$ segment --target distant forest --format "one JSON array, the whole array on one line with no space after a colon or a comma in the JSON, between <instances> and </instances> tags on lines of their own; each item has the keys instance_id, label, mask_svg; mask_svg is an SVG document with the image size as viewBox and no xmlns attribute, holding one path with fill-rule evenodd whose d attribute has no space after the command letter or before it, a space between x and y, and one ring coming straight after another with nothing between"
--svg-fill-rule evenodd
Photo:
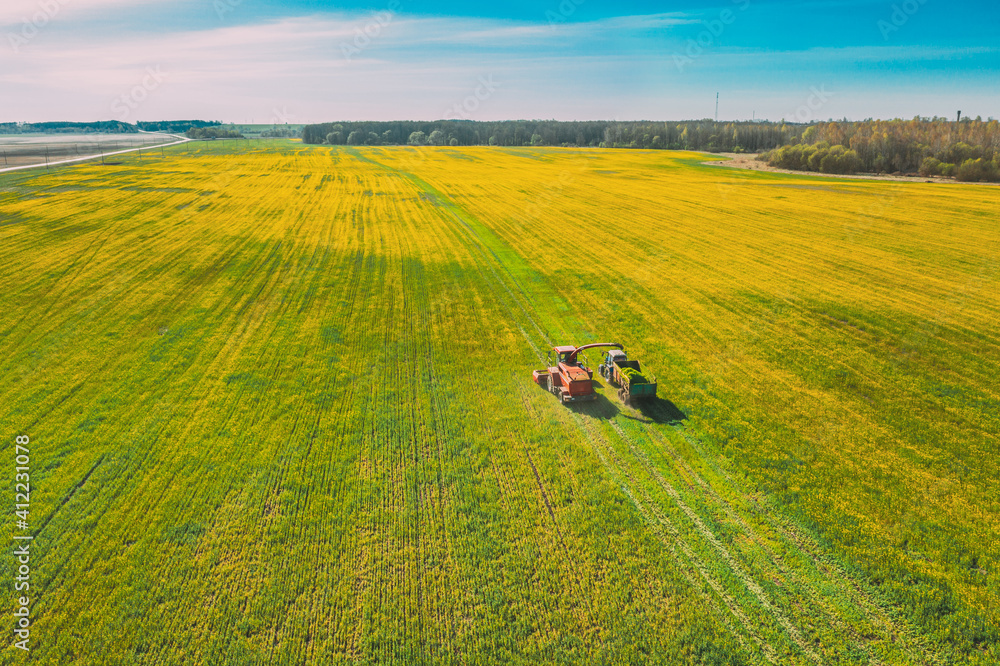
<instances>
[{"instance_id":1,"label":"distant forest","mask_svg":"<svg viewBox=\"0 0 1000 666\"><path fill-rule=\"evenodd\" d=\"M147 122L141 121L136 123L138 129L146 131L151 131L177 133L183 133L193 128L203 128L220 126L222 123L218 121L190 120L182 120L178 121L169 121Z\"/></svg>"},{"instance_id":2,"label":"distant forest","mask_svg":"<svg viewBox=\"0 0 1000 666\"><path fill-rule=\"evenodd\" d=\"M484 122L462 120L427 122L406 121L382 122L345 122L308 125L303 128L302 139L306 144L356 145L542 146L634 148L639 149L680 149L719 152L760 152L800 140L808 126L765 122L716 122L709 120L673 122L631 121L627 122L601 121L566 122L554 121L518 121Z\"/></svg>"},{"instance_id":3,"label":"distant forest","mask_svg":"<svg viewBox=\"0 0 1000 666\"><path fill-rule=\"evenodd\" d=\"M984 121L978 118L958 121L938 119L819 123L808 127L798 141L761 155L761 159L776 167L825 173L891 173L918 174L925 177L942 176L970 182L1000 182L1000 121Z\"/></svg>"},{"instance_id":4,"label":"distant forest","mask_svg":"<svg viewBox=\"0 0 1000 666\"><path fill-rule=\"evenodd\" d=\"M118 121L80 122L58 122L22 123L0 123L0 134L54 133L69 133L74 134L97 133L133 133L138 130L134 125Z\"/></svg>"},{"instance_id":5,"label":"distant forest","mask_svg":"<svg viewBox=\"0 0 1000 666\"><path fill-rule=\"evenodd\" d=\"M191 139L200 139L204 140L213 139L230 139L245 138L239 130L219 125L220 126L200 127L192 127L186 131L186 136Z\"/></svg>"},{"instance_id":6,"label":"distant forest","mask_svg":"<svg viewBox=\"0 0 1000 666\"><path fill-rule=\"evenodd\" d=\"M185 132L192 128L201 128L212 127L222 125L217 121L189 120L167 121L149 122L141 121L134 124L118 121L78 122L59 121L34 123L0 123L0 134L19 134L40 133L57 134L61 133L74 134L103 133L116 133L121 134L136 133L140 130L146 131L173 132Z\"/></svg>"},{"instance_id":7,"label":"distant forest","mask_svg":"<svg viewBox=\"0 0 1000 666\"><path fill-rule=\"evenodd\" d=\"M713 152L762 153L761 159L776 167L825 173L902 173L949 177L967 181L1000 181L1000 122L971 119L916 118L912 120L833 121L806 125L768 122L716 122L709 120L673 122L608 122L511 121L497 122L455 121L346 122L306 125L301 132L304 143L320 145L546 146L692 150Z\"/></svg>"}]
</instances>

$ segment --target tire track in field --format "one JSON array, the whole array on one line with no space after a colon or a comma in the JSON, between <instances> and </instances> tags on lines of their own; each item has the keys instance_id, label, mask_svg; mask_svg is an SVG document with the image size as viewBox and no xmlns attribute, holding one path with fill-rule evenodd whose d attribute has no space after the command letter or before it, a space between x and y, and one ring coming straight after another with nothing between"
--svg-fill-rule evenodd
<instances>
[{"instance_id":1,"label":"tire track in field","mask_svg":"<svg viewBox=\"0 0 1000 666\"><path fill-rule=\"evenodd\" d=\"M227 344L223 346L223 352L226 346L227 347L230 345L228 344ZM210 365L212 365L212 363L207 364ZM182 440L185 438L181 438ZM272 332L273 334L273 331Z\"/></svg>"},{"instance_id":2,"label":"tire track in field","mask_svg":"<svg viewBox=\"0 0 1000 666\"><path fill-rule=\"evenodd\" d=\"M697 483L699 488L722 510L725 515L743 531L761 551L765 552L769 560L781 576L785 577L794 583L796 588L804 591L813 606L822 610L833 628L845 635L850 635L859 646L864 642L869 663L882 664L869 652L868 641L849 625L845 624L813 585L792 568L786 567L778 555L762 536L758 534L732 506L716 492L714 488L698 475L674 449L668 439L657 428L651 428L647 431L653 434L678 466ZM637 456L644 460L646 465L653 465L644 451L638 448L633 450ZM829 579L827 581L836 584L837 580Z\"/></svg>"},{"instance_id":3,"label":"tire track in field","mask_svg":"<svg viewBox=\"0 0 1000 666\"><path fill-rule=\"evenodd\" d=\"M53 308L60 302L72 283L78 278L117 230L117 225L110 225L109 229L104 233L97 232L96 236L84 249L77 253L70 264L54 279L54 283L61 285L58 294L54 295L48 294L46 299L37 299L32 307L29 307L22 317L3 332L5 336L16 329L27 320L34 322L21 335L21 339L27 339L29 335L45 323L53 320L50 316ZM62 284L62 280L81 262L83 263L66 284ZM34 311L43 307L46 309L39 315L33 315Z\"/></svg>"},{"instance_id":4,"label":"tire track in field","mask_svg":"<svg viewBox=\"0 0 1000 666\"><path fill-rule=\"evenodd\" d=\"M640 452L632 440L621 428L618 424L612 421L611 425L615 431L628 446L661 488L669 495L674 502L694 524L697 530L729 566L747 589L751 591L761 604L777 621L804 653L814 661L820 664L820 657L805 641L797 628L793 626L788 618L781 610L774 606L762 588L747 573L730 552L707 527L698 515L682 498L674 486L670 484L644 453Z\"/></svg>"},{"instance_id":5,"label":"tire track in field","mask_svg":"<svg viewBox=\"0 0 1000 666\"><path fill-rule=\"evenodd\" d=\"M776 656L770 645L750 629L752 624L747 615L739 608L738 603L708 571L707 567L684 540L679 531L655 507L655 502L647 496L647 504L638 499L634 491L638 485L629 474L630 485L619 480L619 485L626 493L650 526L663 525L675 539L682 551L689 559L702 578L718 596L727 609L749 633L761 651L771 663L776 663ZM472 228L467 222L458 218L458 213L448 210L449 214L465 228L472 243L471 247L478 248L483 259L479 264L489 268L496 283L503 288L507 295L530 321L534 328L541 330L522 304L516 301L516 296L503 282L502 278L490 264L488 257L481 247L483 242L476 234L473 238ZM606 468L616 477L623 471L622 462L616 458L617 467L610 464L605 456L595 444L592 433L584 426L578 415L574 415L577 427L584 433ZM689 578L672 543L659 534L660 541L666 545L694 589L700 588L695 581ZM534 342L521 325L516 325L535 353L541 362L543 358ZM727 620L724 624L744 646L742 634ZM613 451L610 445L606 445L609 451Z\"/></svg>"},{"instance_id":6,"label":"tire track in field","mask_svg":"<svg viewBox=\"0 0 1000 666\"><path fill-rule=\"evenodd\" d=\"M340 523L336 539L328 542L321 535L317 540L317 561L323 562L323 572L327 580L337 580L338 585L326 587L318 609L312 612L312 635L323 634L324 642L338 654L347 654L360 659L360 654L344 630L349 624L352 596L344 592L350 588L357 597L357 586L365 583L360 567L353 567L354 580L345 583L347 577L340 572L359 557L359 534L363 526L358 524L359 509L355 507L350 513L342 508L330 518ZM314 345L325 353L333 354L339 344L339 331L361 329L360 323L355 327L345 323L353 320L359 300L356 296L362 275L360 250L331 250L337 225L329 225L323 253L307 295L326 272L324 268L334 259L337 278L332 282L341 288L345 300L327 299L327 305L317 315L318 322L330 326L335 325L336 336L326 336L320 328ZM327 497L345 498L355 496L360 488L363 465L356 463L352 466L353 474L331 474L337 461L338 446L330 446L324 459L325 464L318 465L321 478L313 486L322 489ZM317 437L324 417L333 421L326 424L332 441L360 450L359 443L353 438L352 409L334 409L325 397L315 417L311 437ZM351 376L364 375L360 356L348 354L339 361L340 372L328 372L323 392L329 396L331 384L344 386L336 404L353 406L361 400L358 382L339 382L344 372ZM330 562L324 562L322 555L323 543L328 543L331 550L339 555ZM311 640L309 656L314 662L323 642ZM321 621L324 617L329 619L327 631L322 633ZM308 264L311 269L319 248L318 244ZM297 309L300 315L306 306L302 302Z\"/></svg>"},{"instance_id":7,"label":"tire track in field","mask_svg":"<svg viewBox=\"0 0 1000 666\"><path fill-rule=\"evenodd\" d=\"M581 568L560 566L560 570L570 586L576 588L576 596L571 600L573 604L581 604L586 610L587 614L580 627L580 631L584 632L593 627L596 620L595 611L590 599L593 595L593 586L591 580L580 575ZM513 497L525 494L523 485L515 482L515 477L500 469L494 460L495 473L505 497ZM462 255L469 256L476 262L477 270L484 285L494 285L489 288L494 291L496 287L495 280L499 278L486 256L477 260L475 255ZM538 553L545 553L549 547L541 541L537 534L529 535ZM569 555L565 540L553 514L552 516L556 533L556 539L560 541L564 552ZM459 226L460 220L453 219L452 227L459 235L468 233L468 225ZM543 497L547 504L547 491L542 483L534 493L526 492L540 498L539 505ZM487 328L483 320L479 309L473 309L471 314L478 320L478 329L483 330ZM509 456L501 456L505 462L503 470L514 470L515 466ZM551 638L557 634L551 623L547 622L547 633ZM518 328L526 339L530 340L521 325L517 323ZM455 273L456 283L461 283L463 276L459 273ZM530 459L530 455L525 448L524 452L529 461L530 466L534 464ZM550 600L543 599L542 602L548 606ZM487 272L487 268L492 272L493 278ZM592 584L587 586L584 581L588 581ZM439 213L434 219L441 219ZM489 424L483 425L489 430ZM525 467L523 459L520 464ZM517 489L517 494L511 489ZM497 442L502 438L496 437ZM570 560L563 560L564 563Z\"/></svg>"},{"instance_id":8,"label":"tire track in field","mask_svg":"<svg viewBox=\"0 0 1000 666\"><path fill-rule=\"evenodd\" d=\"M444 454L443 438L439 426L447 434L457 428L463 433L461 439L466 441L465 427L463 421L453 422L449 415L447 400L441 400L438 390L440 375L436 368L434 340L443 337L427 335L424 339L424 354L427 366L424 378L424 389L430 397L430 415L433 425L431 430L434 441L439 520L441 527L441 539L445 547L448 578L451 582L451 593L443 595L447 602L448 655L452 664L461 653L459 649L459 636L456 627L459 605L463 617L472 617L471 603L464 593L458 601L455 590L472 588L464 579L465 575L454 560L455 547L452 542L456 517L449 493L445 494L443 486ZM459 269L453 246L437 241L434 249L427 252L427 256L441 264L446 275L441 283L448 285L462 284L464 276ZM417 293L422 300L421 319L426 331L434 330L443 323L439 314L433 314L427 291L421 290ZM426 212L425 221L436 219L431 210ZM420 234L418 230L412 228L411 233Z\"/></svg>"},{"instance_id":9,"label":"tire track in field","mask_svg":"<svg viewBox=\"0 0 1000 666\"><path fill-rule=\"evenodd\" d=\"M450 217L456 230L465 235L475 234L474 229L455 211L451 210L453 204L426 183L412 174L402 172L355 153L355 156L401 178L407 182L419 192L426 192L433 203L439 208L443 207ZM486 255L484 248L489 249L480 241L476 240L473 244L466 244L470 248L476 248L483 257L476 264L486 284L501 285L507 292L510 299L521 311L523 315L538 332L547 339L547 337L497 272L496 268ZM523 337L529 342L536 354L540 357L540 352L529 335L525 331L519 322L515 322ZM483 272L484 268L488 269L492 275L492 280ZM498 471L497 479L506 478ZM499 262L499 258L493 253L494 262ZM588 607L592 608L587 599Z\"/></svg>"},{"instance_id":10,"label":"tire track in field","mask_svg":"<svg viewBox=\"0 0 1000 666\"><path fill-rule=\"evenodd\" d=\"M695 525L698 531L727 564L748 590L752 593L803 653L816 663L821 663L822 659L809 645L792 621L771 602L770 598L737 561L732 553L719 541L694 510L686 504L674 488L656 471L657 481ZM548 343L548 338L530 315L513 290L505 284L503 279L491 264L490 255L495 262L503 263L493 250L488 254L483 250L484 242L469 223L463 219L458 207L452 204L446 207L447 213L466 228L473 246L477 246L498 285L502 287L510 299ZM649 507L656 507L655 501L647 496L648 505L643 505L634 492L623 486L635 505L648 520L651 514L662 523L663 515L656 516L658 509L651 511ZM541 358L538 348L520 324L516 325L537 356ZM636 446L617 425L613 425L620 435L634 451ZM441 196L421 180L410 177L416 185L430 189L437 198ZM800 586L806 588L806 595L815 602L817 591L810 586ZM753 540L759 546L759 537ZM769 659L774 657L771 650ZM685 547L690 551L690 547L685 543ZM814 602L811 607L818 607Z\"/></svg>"},{"instance_id":11,"label":"tire track in field","mask_svg":"<svg viewBox=\"0 0 1000 666\"><path fill-rule=\"evenodd\" d=\"M468 281L468 275L459 269L458 256L451 245L441 244L438 249L439 253L438 260L443 256L450 257L452 261L444 263L452 284L458 289L463 289ZM472 624L467 627L471 633L465 634L465 642L481 650L479 639L476 635L476 625ZM466 581L462 579L466 575L453 566L453 578L463 586L469 587L474 586L474 581ZM469 599L463 595L462 615L466 620L466 625L473 614ZM469 314L476 319L480 330L485 329L481 309L472 307ZM483 284L489 284L489 280L485 274L481 265L477 262L476 267ZM434 403L441 416L448 412L442 407L440 400L435 399ZM454 618L450 618L450 622L453 634L452 643L457 645L457 637L454 626ZM539 553L544 552L539 538L534 534L534 542ZM450 533L446 531L445 535L449 550L453 550L451 543ZM498 472L498 481L509 479L509 475ZM438 215L430 212L429 218L436 222L440 219ZM465 425L460 421L457 426L465 433ZM457 605L452 600L452 614ZM509 458L504 457L508 467L510 466ZM428 350L432 349L428 338ZM549 622L549 632L553 630ZM466 439L468 435L463 435L462 440ZM440 445L437 454L441 455ZM467 497L464 501L469 501ZM453 591L451 596L455 596ZM463 664L465 660L460 660ZM453 653L453 655L462 653Z\"/></svg>"},{"instance_id":12,"label":"tire track in field","mask_svg":"<svg viewBox=\"0 0 1000 666\"><path fill-rule=\"evenodd\" d=\"M452 205L445 211L463 228L471 242L468 246L477 248L482 259L480 265L485 265L491 272L494 283L502 287L507 296L543 337L547 345L552 343L513 292L505 283L492 264L490 256L496 261L500 261L495 253L487 254L484 250L484 242L469 223L463 219L456 206ZM703 579L719 596L728 609L748 631L751 624L748 617L737 606L738 602L724 591L720 583L707 571L707 567L700 560L694 559L695 565ZM647 520L647 524L654 525L658 523L664 524L662 515L654 520L650 518L650 506L639 501L633 491L634 486L630 486L620 485ZM679 532L671 523L669 528L681 546L682 551L691 558L697 558L690 546L684 542ZM775 663L775 655L770 646L764 641L752 634L758 646L771 663ZM532 339L518 323L518 328L541 361L542 356ZM430 187L421 180L409 177L416 186L424 188ZM734 630L730 623L725 623L732 633L742 640L739 632ZM675 561L682 562L671 545L669 549L675 557ZM576 415L577 427L582 429L582 424ZM599 453L600 457L607 467L606 458ZM442 196L431 188L431 192L437 197ZM588 432L588 439L594 447L592 439Z\"/></svg>"},{"instance_id":13,"label":"tire track in field","mask_svg":"<svg viewBox=\"0 0 1000 666\"><path fill-rule=\"evenodd\" d=\"M698 532L718 554L745 586L771 614L797 647L812 660L818 663L822 661L818 654L810 647L792 621L774 605L767 593L753 580L731 552L722 545L697 513L683 500L672 485L673 493L664 488L682 511L695 525ZM486 245L485 241L466 218L461 209L424 181L411 175L400 172L418 187L428 192L434 202L446 212L465 232L470 249L475 248L492 275L495 285L502 288L502 293L513 305L512 312L518 311L549 345L549 338L530 314L513 289L506 284L504 278L492 264L498 263L513 280L511 271L505 267L498 254ZM795 580L803 582L795 588L803 591L810 607L826 614L827 606L815 603L817 598L822 596L822 592L814 587L815 583L806 583L796 575ZM642 505L635 492L628 491L630 498L644 516L657 518L649 508L657 504L647 495L648 506ZM537 356L541 358L538 347L522 325L515 319L514 323ZM755 534L749 534L754 544L767 555L773 555L773 551L761 547L762 540ZM769 521L777 520L768 509L763 510ZM871 608L859 609L864 617L870 617ZM831 624L836 630L839 620L831 616ZM787 570L775 561L778 572L782 574ZM859 589L858 582L848 578L855 589ZM852 597L852 607L859 606L857 598ZM634 443L625 436L625 441L634 449ZM746 525L745 521L735 521L742 528ZM806 617L815 617L815 613L808 613ZM844 632L836 632L839 637ZM635 487L644 491L640 485Z\"/></svg>"},{"instance_id":14,"label":"tire track in field","mask_svg":"<svg viewBox=\"0 0 1000 666\"><path fill-rule=\"evenodd\" d=\"M648 421L641 419L632 419L645 425L644 432L650 437L655 436L665 447L675 464L696 482L706 497L715 501L721 512L740 528L769 560L779 575L794 584L786 589L799 591L809 603L809 607L818 611L811 616L822 615L838 636L849 636L868 653L871 663L879 663L869 652L870 638L861 635L852 627L841 619L824 597L824 592L816 583L801 576L798 571L787 566L762 537L704 480L673 449L663 433ZM860 583L837 566L821 565L816 552L806 553L799 541L782 532L787 541L806 557L814 562L816 570L827 584L831 585L841 593L840 599L867 620L871 627L884 627L883 636L885 642L900 647L895 637L903 636L902 648L913 659L922 663L933 663L936 658L926 653L910 626L899 627L889 619L884 609L879 609L878 618L873 616L873 603L865 596L858 596L861 592ZM644 451L626 434L625 440L634 454L648 471L672 498L677 493L676 488L666 481ZM782 520L774 511L755 502L757 513L772 523ZM729 485L740 496L750 501L753 497L743 492L726 476ZM674 425L674 429L690 442L691 438L682 427ZM699 449L699 454L715 469L716 465ZM624 435L617 423L612 423L614 429ZM822 550L816 545L817 553Z\"/></svg>"},{"instance_id":15,"label":"tire track in field","mask_svg":"<svg viewBox=\"0 0 1000 666\"><path fill-rule=\"evenodd\" d=\"M357 150L351 153L364 162L368 162L388 172L394 173L410 182L417 190L429 196L432 203L447 212L454 221L459 224L472 239L477 250L486 258L487 251L493 256L493 262L487 260L484 264L491 272L497 284L505 290L512 301L546 344L551 346L549 336L538 324L521 301L517 298L501 276L497 272L494 263L499 265L510 277L523 296L524 292L509 269L496 254L480 237L474 226L466 220L463 211L446 196L414 173L403 171L376 161L360 154ZM522 333L530 346L537 352L534 342L522 329Z\"/></svg>"},{"instance_id":16,"label":"tire track in field","mask_svg":"<svg viewBox=\"0 0 1000 666\"><path fill-rule=\"evenodd\" d=\"M685 579L694 590L707 602L709 607L749 654L753 654L739 628L743 629L770 663L777 664L777 657L771 645L753 629L753 624L738 602L708 570L707 566L693 550L670 520L661 513L654 502L644 490L645 501L639 499L635 491L642 488L625 468L615 454L612 447L590 428L579 414L573 413L572 417L575 424L588 441L604 467L631 501L659 541L667 548ZM684 564L684 558L716 595L717 601L708 596ZM727 611L738 621L737 626L725 615ZM664 529L670 534L670 540L663 533ZM677 548L684 554L685 558L678 555ZM598 444L598 440L603 441L603 447Z\"/></svg>"},{"instance_id":17,"label":"tire track in field","mask_svg":"<svg viewBox=\"0 0 1000 666\"><path fill-rule=\"evenodd\" d=\"M526 491L511 472L515 469L514 458L504 454L504 449L500 448L491 455L491 462L501 491L504 504L511 515L516 515L518 511L511 501L518 497L538 496L538 488L547 503L547 497L544 485L536 486L536 492ZM588 614L579 629L583 633L594 624L594 610L591 601L593 590L585 591L578 567L570 567L558 566L569 585L576 588L577 594L570 602L581 603L586 609ZM546 617L544 626L538 627L551 642L558 635L557 630L550 622L552 598L540 599L550 613ZM529 532L526 536L530 539L538 556L549 551L548 543L544 543L537 532ZM493 284L484 268L485 262L472 257L483 285ZM476 319L476 330L488 330L480 308L472 308L469 314ZM564 552L568 553L561 531L553 516L556 531ZM454 272L454 279L457 285L469 280L467 276L463 277L461 273ZM502 437L494 433L488 438L492 441L502 441ZM489 424L484 422L483 426L487 432L492 432ZM563 566L569 559L554 564ZM530 460L530 455L525 448L524 453ZM488 406L481 403L481 407L484 411ZM454 228L461 234L461 228ZM517 460L522 466L524 461ZM502 465L498 464L498 460L502 461Z\"/></svg>"},{"instance_id":18,"label":"tire track in field","mask_svg":"<svg viewBox=\"0 0 1000 666\"><path fill-rule=\"evenodd\" d=\"M674 430L693 447L700 457L731 488L742 498L754 507L756 515L762 516L777 533L811 561L816 570L823 576L826 582L847 595L853 607L859 610L872 627L881 627L885 637L900 636L903 640L903 646L911 658L922 663L939 663L939 657L928 652L925 643L906 620L893 618L888 610L889 604L862 588L862 583L844 569L842 565L829 556L816 541L787 518L767 505L757 493L744 493L732 478L709 456L703 451L699 442L682 428L675 425ZM672 458L687 471L690 476L739 524L745 533L753 539L774 559L778 557L768 545L765 539L755 532L723 497L679 456L664 434L654 427L648 431L654 433ZM821 596L823 592L807 587L812 594ZM841 623L838 617L831 614L831 620Z\"/></svg>"},{"instance_id":19,"label":"tire track in field","mask_svg":"<svg viewBox=\"0 0 1000 666\"><path fill-rule=\"evenodd\" d=\"M143 278L146 282L153 283L160 279L160 271L163 265L169 265L188 254L188 245L183 244L171 253L165 255L157 265L146 266L146 252L143 245L131 245L119 235L116 247L105 251L114 254L115 262L111 270L105 270L102 275L93 275L97 270L89 270L92 279L100 279L103 284L115 287L121 282L116 277L119 266L133 267L137 264L144 266L133 279ZM107 313L116 311L120 304L120 289L109 294L74 317L77 321L60 324L58 319L37 319L49 323L49 328L40 332L38 338L41 342L46 336L58 335L59 339L49 343L50 346L78 331L88 323L105 320ZM104 239L95 239L64 268L61 275L65 275L92 249L91 256L79 270L70 283L80 277L84 270L94 265L94 260L99 252L107 247L109 238L121 229L121 225L111 225ZM60 300L70 292L68 283L57 297L52 297L47 312ZM54 349L49 351L43 351L42 357L34 363L52 362L52 356L60 350ZM46 416L63 402L65 398L44 412L36 412L36 422ZM119 359L105 363L91 374L107 371L109 366ZM175 301L187 292L185 288L177 288ZM59 328L72 327L69 332L57 333ZM39 329L37 325L30 330ZM129 233L134 229L126 229ZM98 247L93 249L96 242Z\"/></svg>"},{"instance_id":20,"label":"tire track in field","mask_svg":"<svg viewBox=\"0 0 1000 666\"><path fill-rule=\"evenodd\" d=\"M154 456L157 451L160 455L160 461L178 450L185 440L184 436L174 439L174 445L160 450L155 449L155 442L159 440L163 429L167 426L163 424L156 432L154 437L150 440L143 457L135 459L124 474L117 475L115 481L118 485L127 484L141 469L145 469L147 461ZM207 375L215 364L215 360L223 350L218 350L212 359L202 363L189 362L184 370L185 374L194 372L197 377L196 383L200 383L200 379ZM149 505L150 498L147 493L143 498L145 502L132 506L133 513L143 514L153 507L157 502ZM170 566L170 556L165 556L162 561L162 566ZM143 405L137 404L131 413L139 413ZM102 507L101 516L108 511L111 507ZM176 470L170 479L175 478L180 472ZM153 472L148 472L150 477L155 477L155 467ZM199 367L204 368L200 372L193 369ZM188 420L188 428L194 421ZM155 394L148 399L155 400ZM161 495L158 501L162 501L163 497ZM169 487L169 482L165 485Z\"/></svg>"},{"instance_id":21,"label":"tire track in field","mask_svg":"<svg viewBox=\"0 0 1000 666\"><path fill-rule=\"evenodd\" d=\"M237 353L257 334L261 333L259 318L256 327L251 319L231 315L230 319L237 321L244 319L245 323L240 333L229 338L215 353L215 358L201 365L207 369L201 374L206 375L217 366L221 367L228 360L238 358ZM212 403L207 399L199 402L182 431L174 440L174 445L163 450L159 461L150 473L151 478L156 476L156 469L187 446L189 432L193 430L198 422L198 415ZM257 566L242 566L238 575L239 583L235 586L241 589L252 589L256 586L251 578ZM261 271L249 269L246 274L260 276L261 284L271 283L272 290L278 275L268 270ZM208 633L220 622L226 623L226 618L209 615L203 619L203 630ZM242 553L241 560L245 563L260 559L262 543L258 542L255 549ZM277 328L269 327L260 345L261 360ZM229 594L228 590L213 581L205 592L210 597L220 594ZM202 487L210 483L209 475L200 475L200 481L190 492L197 497ZM186 586L200 573L195 567L188 567L182 583ZM171 554L161 560L160 569L167 569L175 565ZM235 407L246 392L246 387L240 387L231 404ZM168 489L175 478L186 470L176 469L164 485ZM269 525L273 518L261 507L262 524ZM214 516L206 526L206 532L214 530L218 516ZM198 557L205 540L199 540L192 557ZM167 498L162 495L145 510L151 510ZM272 256L262 247L261 261L268 261ZM223 427L234 416L231 409L219 427ZM216 508L224 503L226 495L234 488L231 483ZM225 632L232 629L227 623L220 626ZM268 381L274 380L272 372ZM253 404L258 405L259 398Z\"/></svg>"}]
</instances>

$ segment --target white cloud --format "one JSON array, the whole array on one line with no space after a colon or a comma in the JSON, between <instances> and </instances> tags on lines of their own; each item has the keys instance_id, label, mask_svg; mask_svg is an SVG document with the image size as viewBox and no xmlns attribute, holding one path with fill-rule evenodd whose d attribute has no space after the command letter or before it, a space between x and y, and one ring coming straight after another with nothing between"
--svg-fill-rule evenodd
<instances>
[{"instance_id":1,"label":"white cloud","mask_svg":"<svg viewBox=\"0 0 1000 666\"><path fill-rule=\"evenodd\" d=\"M40 23L45 24L57 18L71 17L127 5L132 6L138 5L171 2L171 0L4 0L0 6L0 26L6 27L20 25L24 22L34 23L37 28Z\"/></svg>"},{"instance_id":2,"label":"white cloud","mask_svg":"<svg viewBox=\"0 0 1000 666\"><path fill-rule=\"evenodd\" d=\"M617 33L647 32L651 30L698 23L699 21L678 13L659 13L657 14L616 17L582 22L536 22L490 21L471 19L448 19L439 21L448 24L450 31L434 31L427 37L428 41L498 47L511 43L518 44L529 43L556 38L560 40L592 38L611 35Z\"/></svg>"},{"instance_id":3,"label":"white cloud","mask_svg":"<svg viewBox=\"0 0 1000 666\"><path fill-rule=\"evenodd\" d=\"M142 86L152 67L162 74L162 83L137 95L143 99L127 120L199 117L243 121L253 117L267 122L274 108L284 108L300 122L345 119L438 118L475 91L479 78L494 76L500 88L470 116L480 120L526 117L592 118L597 117L652 118L705 116L705 101L719 89L742 87L763 71L773 76L760 82L760 92L746 94L747 117L784 87L789 101L773 105L773 113L783 113L813 81L801 78L845 69L849 62L955 58L984 53L984 49L920 49L896 47L770 51L722 48L698 58L690 73L679 74L670 59L680 39L671 28L693 22L681 14L659 14L555 25L466 18L409 18L401 14L375 29L372 16L323 14L249 25L219 26L205 30L140 34L126 31L95 34L71 21L41 35L18 53L0 46L0 120L90 120L116 117L114 101ZM850 91L842 84L830 109L838 114ZM63 0L96 9L117 0ZM857 82L851 103L863 109L864 82Z\"/></svg>"}]
</instances>

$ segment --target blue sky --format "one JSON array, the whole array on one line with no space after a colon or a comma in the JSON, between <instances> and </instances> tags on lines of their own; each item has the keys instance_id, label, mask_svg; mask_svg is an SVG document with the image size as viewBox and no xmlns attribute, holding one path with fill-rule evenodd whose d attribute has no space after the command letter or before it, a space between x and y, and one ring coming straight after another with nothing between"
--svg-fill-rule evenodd
<instances>
[{"instance_id":1,"label":"blue sky","mask_svg":"<svg viewBox=\"0 0 1000 666\"><path fill-rule=\"evenodd\" d=\"M365 119L522 118L591 119L682 119L714 116L716 92L720 93L719 119L815 119L954 115L957 110L985 117L1000 116L1000 4L930 0L849 1L687 0L680 2L553 0L481 4L419 0L322 1L212 0L5 0L0 10L0 121L197 118L259 123Z\"/></svg>"}]
</instances>

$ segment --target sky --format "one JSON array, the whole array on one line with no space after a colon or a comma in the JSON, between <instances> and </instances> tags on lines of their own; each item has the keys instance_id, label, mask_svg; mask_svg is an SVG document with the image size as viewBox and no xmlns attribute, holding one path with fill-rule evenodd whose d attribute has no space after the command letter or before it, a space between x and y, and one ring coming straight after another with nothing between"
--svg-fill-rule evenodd
<instances>
[{"instance_id":1,"label":"sky","mask_svg":"<svg viewBox=\"0 0 1000 666\"><path fill-rule=\"evenodd\" d=\"M241 123L306 123L342 120L531 119L584 120L673 120L715 117L725 120L817 120L969 115L1000 118L1000 4L993 0L691 0L651 2L640 0L540 0L482 4L424 0L290 0L4 0L0 6L0 122L196 119Z\"/></svg>"}]
</instances>

